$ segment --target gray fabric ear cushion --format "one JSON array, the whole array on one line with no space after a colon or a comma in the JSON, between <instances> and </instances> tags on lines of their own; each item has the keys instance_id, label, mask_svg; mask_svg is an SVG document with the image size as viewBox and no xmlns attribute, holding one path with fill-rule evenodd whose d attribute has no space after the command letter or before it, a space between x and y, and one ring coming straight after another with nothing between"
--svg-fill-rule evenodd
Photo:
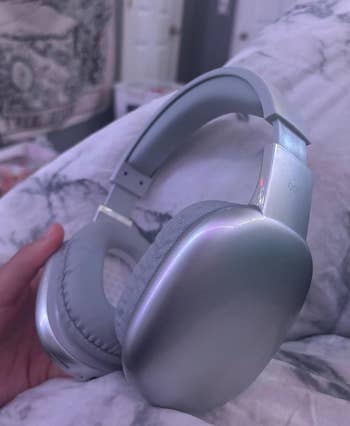
<instances>
[{"instance_id":1,"label":"gray fabric ear cushion","mask_svg":"<svg viewBox=\"0 0 350 426\"><path fill-rule=\"evenodd\" d=\"M138 302L142 295L161 263L175 243L188 228L197 221L208 214L225 207L233 205L229 202L217 201L205 201L191 205L180 212L166 224L157 236L154 242L148 249L135 267L130 276L116 308L115 321L115 329L118 340L122 345L126 334L128 325L136 308Z\"/></svg>"},{"instance_id":2,"label":"gray fabric ear cushion","mask_svg":"<svg viewBox=\"0 0 350 426\"><path fill-rule=\"evenodd\" d=\"M69 339L86 351L103 361L120 363L120 345L115 337L114 324L114 309L105 299L105 303L100 303L104 297L102 280L104 258L111 232L109 224L91 223L83 228L68 241L64 245L51 261L60 262L54 270L59 271L59 277L52 277L53 282L58 281L57 292L57 305L62 326ZM78 281L84 285L90 291L78 292Z\"/></svg>"}]
</instances>

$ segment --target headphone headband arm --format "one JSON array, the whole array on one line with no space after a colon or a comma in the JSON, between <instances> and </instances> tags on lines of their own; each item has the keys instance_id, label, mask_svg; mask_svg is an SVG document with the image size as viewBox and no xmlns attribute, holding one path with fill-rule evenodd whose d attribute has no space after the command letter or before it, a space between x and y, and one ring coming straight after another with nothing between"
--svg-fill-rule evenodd
<instances>
[{"instance_id":1,"label":"headphone headband arm","mask_svg":"<svg viewBox=\"0 0 350 426\"><path fill-rule=\"evenodd\" d=\"M109 207L117 210L128 217L137 199L145 193L150 185L154 174L162 165L184 142L187 136L211 120L227 113L237 112L262 117L273 126L274 130L273 142L283 146L296 157L306 163L306 146L309 142L304 130L304 126L300 117L296 116L292 109L275 88L268 85L263 79L253 72L247 69L235 67L224 67L205 74L194 80L175 93L172 97L150 121L130 150L122 163L118 165L111 178L112 186L105 203Z\"/></svg>"}]
</instances>

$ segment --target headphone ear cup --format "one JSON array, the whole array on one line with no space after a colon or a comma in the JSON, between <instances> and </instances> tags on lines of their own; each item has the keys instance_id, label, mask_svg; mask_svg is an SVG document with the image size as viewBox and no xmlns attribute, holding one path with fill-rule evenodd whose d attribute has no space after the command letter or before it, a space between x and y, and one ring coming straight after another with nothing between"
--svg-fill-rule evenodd
<instances>
[{"instance_id":1,"label":"headphone ear cup","mask_svg":"<svg viewBox=\"0 0 350 426\"><path fill-rule=\"evenodd\" d=\"M122 345L122 364L126 378L136 386L144 397L153 405L191 412L203 412L225 402L239 394L256 378L278 349L304 301L311 281L312 271L312 259L305 240L284 224L264 215L254 206L232 204L215 211L190 226L171 249L161 265L155 272L130 319Z\"/></svg>"},{"instance_id":2,"label":"headphone ear cup","mask_svg":"<svg viewBox=\"0 0 350 426\"><path fill-rule=\"evenodd\" d=\"M116 307L115 322L115 329L118 340L122 344L127 333L127 329L138 302L149 283L169 251L176 242L189 228L192 225L208 214L226 207L232 206L232 203L221 201L205 201L196 203L182 210L169 221L158 234L154 242L148 249L133 270L126 284L126 286Z\"/></svg>"}]
</instances>

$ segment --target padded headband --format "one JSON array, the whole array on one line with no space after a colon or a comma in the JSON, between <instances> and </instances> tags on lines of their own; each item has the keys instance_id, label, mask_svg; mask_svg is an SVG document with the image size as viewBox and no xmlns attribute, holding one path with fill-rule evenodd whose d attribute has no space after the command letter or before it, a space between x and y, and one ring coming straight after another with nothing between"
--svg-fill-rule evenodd
<instances>
[{"instance_id":1,"label":"padded headband","mask_svg":"<svg viewBox=\"0 0 350 426\"><path fill-rule=\"evenodd\" d=\"M101 205L95 217L95 221L103 208L103 213L120 221L127 220L138 198L143 196L152 182L153 175L184 142L187 136L211 120L227 113L238 112L262 117L274 127L275 132L274 141L283 146L296 157L305 163L306 159L306 146L309 142L304 129L304 125L302 121L274 87L269 86L264 80L248 69L224 67L210 72L194 80L175 93L173 97L169 100L151 120L124 158L123 162L118 165L111 178L112 186L103 207Z\"/></svg>"},{"instance_id":2,"label":"padded headband","mask_svg":"<svg viewBox=\"0 0 350 426\"><path fill-rule=\"evenodd\" d=\"M196 79L174 95L163 107L147 126L134 145L126 160L138 171L148 176L152 176L185 139L190 134L211 120L228 113L238 112L261 117L271 124L279 119L294 133L308 144L308 139L305 135L304 126L300 117L296 117L294 112L276 89L271 87L254 73L247 69L237 68L222 68L208 73Z\"/></svg>"}]
</instances>

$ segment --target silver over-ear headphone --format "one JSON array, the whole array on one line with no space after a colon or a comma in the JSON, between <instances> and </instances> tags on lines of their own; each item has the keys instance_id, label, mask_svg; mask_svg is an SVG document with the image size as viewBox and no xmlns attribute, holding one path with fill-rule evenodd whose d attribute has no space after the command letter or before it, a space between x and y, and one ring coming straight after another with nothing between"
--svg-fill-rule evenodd
<instances>
[{"instance_id":1,"label":"silver over-ear headphone","mask_svg":"<svg viewBox=\"0 0 350 426\"><path fill-rule=\"evenodd\" d=\"M205 74L182 88L167 102L146 127L111 178L112 186L104 204L99 207L94 220L79 231L48 261L40 286L37 302L36 321L39 337L48 354L68 373L80 379L89 379L122 368L127 378L151 404L193 412L208 410L232 398L243 390L256 378L278 349L304 301L310 285L312 274L312 258L305 240L308 226L312 190L311 173L306 164L306 146L308 142L299 120L277 91L268 85L256 74L244 68L222 68ZM187 207L165 225L151 246L143 237L129 217L136 201L146 193L156 172L179 146L186 136L214 118L230 112L238 112L264 117L274 128L274 141L265 147L260 175L255 192L248 206L219 201L205 201ZM116 309L107 302L103 289L103 270L105 253L112 248L128 254L136 263Z\"/></svg>"}]
</instances>

